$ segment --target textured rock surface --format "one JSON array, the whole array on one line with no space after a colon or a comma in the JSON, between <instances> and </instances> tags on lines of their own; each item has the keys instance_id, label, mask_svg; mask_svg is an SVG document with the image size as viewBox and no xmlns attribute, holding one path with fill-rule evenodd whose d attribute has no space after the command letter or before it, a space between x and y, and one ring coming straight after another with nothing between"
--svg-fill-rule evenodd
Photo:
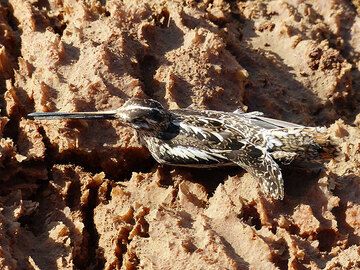
<instances>
[{"instance_id":1,"label":"textured rock surface","mask_svg":"<svg viewBox=\"0 0 360 270\"><path fill-rule=\"evenodd\" d=\"M0 269L314 269L356 269L360 268L360 50L360 27L359 2L342 0L322 1L174 1L11 0L0 3L0 184ZM319 164L303 163L283 166L286 198L282 201L270 201L259 192L257 180L240 168L208 170L162 167L155 163L130 129L115 121L34 121L26 119L26 114L35 111L85 111L117 108L132 96L155 98L169 108L195 107L231 111L238 108L263 111L268 116L308 125L326 125L332 140L338 147L339 154Z\"/></svg>"}]
</instances>

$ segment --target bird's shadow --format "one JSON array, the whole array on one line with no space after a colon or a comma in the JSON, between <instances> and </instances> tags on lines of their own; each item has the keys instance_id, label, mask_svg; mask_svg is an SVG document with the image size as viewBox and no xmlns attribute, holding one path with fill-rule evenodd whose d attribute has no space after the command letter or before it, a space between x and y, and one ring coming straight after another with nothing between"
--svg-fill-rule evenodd
<instances>
[{"instance_id":1,"label":"bird's shadow","mask_svg":"<svg viewBox=\"0 0 360 270\"><path fill-rule=\"evenodd\" d=\"M176 167L162 164L160 168L162 175L161 185L169 186L174 184L173 179L170 172L175 169L179 175L187 175L191 181L202 185L210 196L213 195L219 184L224 183L229 177L233 177L237 175L241 175L246 172L243 168L236 166L228 166L213 168L194 168ZM295 198L300 198L306 195L313 185L323 176L323 172L325 171L324 164L319 162L303 161L295 161L288 165L280 164L284 182L285 195Z\"/></svg>"},{"instance_id":2,"label":"bird's shadow","mask_svg":"<svg viewBox=\"0 0 360 270\"><path fill-rule=\"evenodd\" d=\"M176 167L168 165L161 165L160 169L162 173L162 179L161 184L165 186L169 186L174 184L170 171L176 169L177 174L183 175L187 175L192 182L197 183L203 186L209 195L213 195L219 184L223 183L230 176L235 176L245 172L242 168L235 165L215 168L200 168Z\"/></svg>"},{"instance_id":3,"label":"bird's shadow","mask_svg":"<svg viewBox=\"0 0 360 270\"><path fill-rule=\"evenodd\" d=\"M324 170L325 172L324 164L319 162L305 161L299 161L295 160L291 164L285 165L280 163L280 167L283 175L284 183L285 194L288 196L295 197L295 198L304 196L316 181L318 181L322 177Z\"/></svg>"}]
</instances>

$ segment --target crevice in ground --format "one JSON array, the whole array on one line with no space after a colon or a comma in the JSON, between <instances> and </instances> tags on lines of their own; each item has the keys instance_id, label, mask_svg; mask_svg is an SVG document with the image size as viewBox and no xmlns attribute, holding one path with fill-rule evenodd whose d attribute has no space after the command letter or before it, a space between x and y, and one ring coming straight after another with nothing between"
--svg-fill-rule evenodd
<instances>
[{"instance_id":1,"label":"crevice in ground","mask_svg":"<svg viewBox=\"0 0 360 270\"><path fill-rule=\"evenodd\" d=\"M86 244L87 251L86 262L79 262L75 256L74 263L77 269L104 269L105 262L105 258L102 254L98 252L99 244L99 236L94 220L94 209L96 208L97 204L98 193L99 187L93 188L89 187L89 199L85 207L82 211L84 215L84 222L85 230L88 234L87 245Z\"/></svg>"},{"instance_id":2,"label":"crevice in ground","mask_svg":"<svg viewBox=\"0 0 360 270\"><path fill-rule=\"evenodd\" d=\"M37 236L44 232L44 227L40 226L39 225L39 221L37 217L38 212L35 212L31 214L33 215L26 216L19 219L21 226L32 232L35 236ZM36 202L40 205L41 201L43 198L43 194L45 190L49 188L49 183L52 179L52 175L48 173L49 177L49 179L44 181L38 181L37 184L37 188L35 192L28 198L26 199Z\"/></svg>"},{"instance_id":3,"label":"crevice in ground","mask_svg":"<svg viewBox=\"0 0 360 270\"><path fill-rule=\"evenodd\" d=\"M154 79L154 77L156 73L156 71L159 67L159 63L155 56L154 56L150 54L144 54L146 55L138 56L138 60L140 72L141 80L143 82L144 86L144 91L147 96L151 98L156 98L155 95L159 86Z\"/></svg>"},{"instance_id":4,"label":"crevice in ground","mask_svg":"<svg viewBox=\"0 0 360 270\"><path fill-rule=\"evenodd\" d=\"M319 242L319 244L318 248L320 252L324 252L329 253L336 242L337 234L333 229L324 229L322 230L321 230L317 233L316 238Z\"/></svg>"}]
</instances>

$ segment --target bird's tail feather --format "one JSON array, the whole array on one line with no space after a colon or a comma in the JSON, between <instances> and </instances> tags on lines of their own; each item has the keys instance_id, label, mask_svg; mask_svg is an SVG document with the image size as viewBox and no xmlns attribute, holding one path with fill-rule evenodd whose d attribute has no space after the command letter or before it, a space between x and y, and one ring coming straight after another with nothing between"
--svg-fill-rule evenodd
<instances>
[{"instance_id":1,"label":"bird's tail feather","mask_svg":"<svg viewBox=\"0 0 360 270\"><path fill-rule=\"evenodd\" d=\"M329 158L337 153L336 147L332 141L331 143L330 137L325 127L297 127L293 128L285 128L269 130L269 137L270 147L271 151L282 151L299 153L301 155L302 154L307 157L312 158L316 157Z\"/></svg>"}]
</instances>

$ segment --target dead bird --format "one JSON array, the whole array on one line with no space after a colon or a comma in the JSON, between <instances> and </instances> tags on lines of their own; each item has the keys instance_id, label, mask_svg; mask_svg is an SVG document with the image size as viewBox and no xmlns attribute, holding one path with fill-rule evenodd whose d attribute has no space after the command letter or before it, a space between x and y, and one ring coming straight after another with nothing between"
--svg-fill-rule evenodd
<instances>
[{"instance_id":1,"label":"dead bird","mask_svg":"<svg viewBox=\"0 0 360 270\"><path fill-rule=\"evenodd\" d=\"M229 112L206 110L185 109L167 110L157 101L150 99L131 98L118 110L93 112L39 112L31 113L27 116L34 119L117 119L135 129L141 141L149 150L154 159L159 163L179 166L205 168L232 165L238 165L260 180L260 184L264 193L276 199L284 199L284 185L281 170L275 160L289 163L296 158L314 158L322 149L322 145L326 140L323 134L325 128L313 127L307 127L292 123L265 117L261 112L253 112L247 113L239 111Z\"/></svg>"}]
</instances>

